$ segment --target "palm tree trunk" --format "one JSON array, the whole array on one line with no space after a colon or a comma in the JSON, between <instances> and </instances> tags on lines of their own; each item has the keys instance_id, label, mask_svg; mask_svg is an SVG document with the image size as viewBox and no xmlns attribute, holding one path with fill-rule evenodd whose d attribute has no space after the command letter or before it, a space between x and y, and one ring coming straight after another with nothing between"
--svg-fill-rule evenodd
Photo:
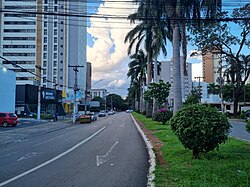
<instances>
[{"instance_id":1,"label":"palm tree trunk","mask_svg":"<svg viewBox=\"0 0 250 187\"><path fill-rule=\"evenodd\" d=\"M147 56L147 87L148 87L152 80L152 74L151 76L152 71L151 68L151 56L149 53ZM152 113L151 105L150 102L146 102L146 117L151 117Z\"/></svg>"},{"instance_id":2,"label":"palm tree trunk","mask_svg":"<svg viewBox=\"0 0 250 187\"><path fill-rule=\"evenodd\" d=\"M174 115L182 106L182 98L181 79L181 73L180 54L180 27L177 25L179 24L174 24L172 28L173 28L173 70L173 83L174 101L174 110L173 108Z\"/></svg>"},{"instance_id":3,"label":"palm tree trunk","mask_svg":"<svg viewBox=\"0 0 250 187\"><path fill-rule=\"evenodd\" d=\"M158 83L158 71L157 60L157 56L155 56L154 59L154 82L157 83ZM157 110L157 105L156 100L157 99L153 98L153 107L152 116L154 112L155 113Z\"/></svg>"}]
</instances>

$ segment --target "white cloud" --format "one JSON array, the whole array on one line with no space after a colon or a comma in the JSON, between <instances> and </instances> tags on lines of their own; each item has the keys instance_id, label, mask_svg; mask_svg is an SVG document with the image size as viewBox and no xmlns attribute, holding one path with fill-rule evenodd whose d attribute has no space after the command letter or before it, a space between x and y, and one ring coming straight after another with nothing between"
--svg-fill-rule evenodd
<instances>
[{"instance_id":1,"label":"white cloud","mask_svg":"<svg viewBox=\"0 0 250 187\"><path fill-rule=\"evenodd\" d=\"M91 27L87 29L88 33L94 38L94 45L91 47L87 46L87 61L92 62L92 79L94 80L105 79L102 84L106 83L106 86L111 87L118 87L126 85L126 81L128 83L127 74L129 58L127 54L127 48L128 44L124 44L124 39L126 34L130 31L132 27L127 19L98 18L91 18ZM106 0L98 9L97 14L100 15L119 16L126 17L134 11L136 10L134 4L122 1L118 3L113 3Z\"/></svg>"}]
</instances>

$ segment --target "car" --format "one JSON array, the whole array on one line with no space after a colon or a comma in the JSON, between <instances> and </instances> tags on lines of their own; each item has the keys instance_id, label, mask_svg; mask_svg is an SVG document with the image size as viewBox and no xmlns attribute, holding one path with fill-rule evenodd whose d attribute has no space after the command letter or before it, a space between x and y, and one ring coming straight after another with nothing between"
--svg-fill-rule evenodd
<instances>
[{"instance_id":1,"label":"car","mask_svg":"<svg viewBox=\"0 0 250 187\"><path fill-rule=\"evenodd\" d=\"M92 121L96 121L97 119L97 115L93 113L89 114L91 115L91 119Z\"/></svg>"},{"instance_id":2,"label":"car","mask_svg":"<svg viewBox=\"0 0 250 187\"><path fill-rule=\"evenodd\" d=\"M18 118L16 114L14 113L0 112L0 125L3 125L1 126L6 127L10 125L15 126L18 124Z\"/></svg>"},{"instance_id":3,"label":"car","mask_svg":"<svg viewBox=\"0 0 250 187\"><path fill-rule=\"evenodd\" d=\"M98 117L106 117L106 112L105 111L101 111L98 113Z\"/></svg>"},{"instance_id":4,"label":"car","mask_svg":"<svg viewBox=\"0 0 250 187\"><path fill-rule=\"evenodd\" d=\"M92 120L91 115L88 114L84 115L86 114L81 114L77 116L76 119L76 123L80 123L78 124L85 123L91 123Z\"/></svg>"},{"instance_id":5,"label":"car","mask_svg":"<svg viewBox=\"0 0 250 187\"><path fill-rule=\"evenodd\" d=\"M247 122L250 121L250 111L247 111L245 115L245 119Z\"/></svg>"},{"instance_id":6,"label":"car","mask_svg":"<svg viewBox=\"0 0 250 187\"><path fill-rule=\"evenodd\" d=\"M108 115L113 115L114 114L113 111L108 111Z\"/></svg>"},{"instance_id":7,"label":"car","mask_svg":"<svg viewBox=\"0 0 250 187\"><path fill-rule=\"evenodd\" d=\"M126 113L130 113L134 111L132 109L128 109L127 111L126 109Z\"/></svg>"}]
</instances>

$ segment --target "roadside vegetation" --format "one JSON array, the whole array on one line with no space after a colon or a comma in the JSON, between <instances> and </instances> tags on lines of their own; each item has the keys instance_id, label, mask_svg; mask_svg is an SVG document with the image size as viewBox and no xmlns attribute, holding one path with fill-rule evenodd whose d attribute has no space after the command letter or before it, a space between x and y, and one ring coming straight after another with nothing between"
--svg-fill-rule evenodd
<instances>
[{"instance_id":1,"label":"roadside vegetation","mask_svg":"<svg viewBox=\"0 0 250 187\"><path fill-rule=\"evenodd\" d=\"M155 172L156 176L155 183L156 187L169 186L209 186L207 187L216 186L224 187L233 186L240 186L244 187L250 186L250 144L246 142L232 138L230 138L224 143L220 144L219 148L209 152L200 154L199 159L193 159L192 151L185 149L174 133L172 132L171 127L168 122L164 126L162 123L153 121L149 118L147 118L143 115L137 113L133 113L134 117L145 125L145 127L153 133L163 143L162 154L166 164L161 164L157 163Z\"/></svg>"}]
</instances>

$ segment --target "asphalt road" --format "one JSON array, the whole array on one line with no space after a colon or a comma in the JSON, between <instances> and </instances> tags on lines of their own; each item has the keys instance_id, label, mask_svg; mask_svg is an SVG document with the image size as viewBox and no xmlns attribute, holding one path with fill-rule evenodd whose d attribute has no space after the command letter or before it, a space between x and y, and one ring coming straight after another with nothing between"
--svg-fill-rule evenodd
<instances>
[{"instance_id":1,"label":"asphalt road","mask_svg":"<svg viewBox=\"0 0 250 187\"><path fill-rule=\"evenodd\" d=\"M230 131L230 136L236 137L236 138L248 141L250 141L250 132L249 134L246 130L246 122L238 120L229 120L231 125L232 125L231 132Z\"/></svg>"},{"instance_id":2,"label":"asphalt road","mask_svg":"<svg viewBox=\"0 0 250 187\"><path fill-rule=\"evenodd\" d=\"M147 177L149 164L146 147L135 126L129 114L125 113L119 113L114 115L99 119L89 124L74 125L63 122L52 122L41 124L24 124L20 125L15 128L10 127L5 129L0 128L0 167L0 186L23 186L28 187L51 186L70 187L68 186L100 187L126 186L133 187L142 187L147 186Z\"/></svg>"}]
</instances>

